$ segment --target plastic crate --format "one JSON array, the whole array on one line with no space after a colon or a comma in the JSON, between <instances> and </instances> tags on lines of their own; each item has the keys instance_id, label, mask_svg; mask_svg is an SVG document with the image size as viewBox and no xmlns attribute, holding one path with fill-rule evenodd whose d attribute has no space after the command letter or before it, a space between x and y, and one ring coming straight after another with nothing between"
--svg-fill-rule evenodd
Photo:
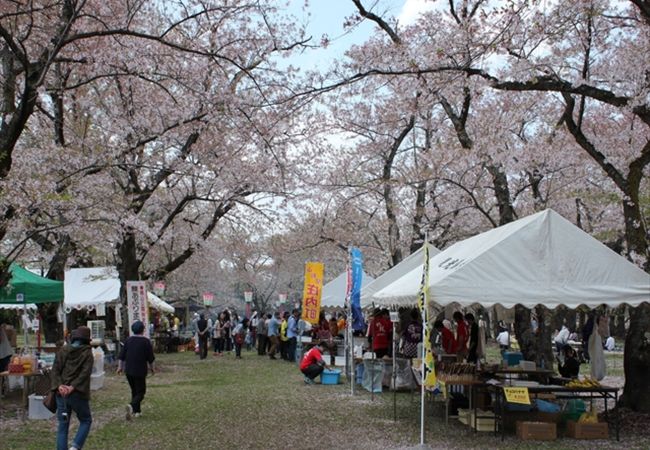
<instances>
[{"instance_id":1,"label":"plastic crate","mask_svg":"<svg viewBox=\"0 0 650 450\"><path fill-rule=\"evenodd\" d=\"M321 384L326 385L335 385L339 383L341 371L339 370L335 370L325 369L321 374Z\"/></svg>"},{"instance_id":2,"label":"plastic crate","mask_svg":"<svg viewBox=\"0 0 650 450\"><path fill-rule=\"evenodd\" d=\"M43 419L47 419L51 418L54 414L49 411L42 403L44 396L33 394L29 395L28 414L28 418L36 420Z\"/></svg>"}]
</instances>

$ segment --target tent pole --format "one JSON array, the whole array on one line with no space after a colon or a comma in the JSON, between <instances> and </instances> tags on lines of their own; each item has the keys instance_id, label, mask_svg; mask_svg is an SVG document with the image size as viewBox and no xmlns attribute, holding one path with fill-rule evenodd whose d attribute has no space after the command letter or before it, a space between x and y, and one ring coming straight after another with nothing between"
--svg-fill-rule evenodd
<instances>
[{"instance_id":1,"label":"tent pole","mask_svg":"<svg viewBox=\"0 0 650 450\"><path fill-rule=\"evenodd\" d=\"M396 396L396 379L397 375L396 366L396 358L397 344L396 337L395 326L393 326L393 358L392 356L393 361L392 376L393 384L392 389L393 387L393 395L394 417L394 421L398 420L397 419ZM396 321L394 325L397 323Z\"/></svg>"},{"instance_id":2,"label":"tent pole","mask_svg":"<svg viewBox=\"0 0 650 450\"><path fill-rule=\"evenodd\" d=\"M422 342L421 365L421 395L420 428L420 445L424 446L424 428L425 406L425 359L426 355L425 342L425 334L423 331L422 336ZM426 319L425 306L422 310L422 316L423 326L426 326Z\"/></svg>"}]
</instances>

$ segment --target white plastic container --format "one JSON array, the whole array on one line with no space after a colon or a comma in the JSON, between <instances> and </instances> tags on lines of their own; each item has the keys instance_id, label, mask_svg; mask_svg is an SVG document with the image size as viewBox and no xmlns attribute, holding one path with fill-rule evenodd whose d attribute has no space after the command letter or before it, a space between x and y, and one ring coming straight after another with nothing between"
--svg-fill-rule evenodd
<instances>
[{"instance_id":1,"label":"white plastic container","mask_svg":"<svg viewBox=\"0 0 650 450\"><path fill-rule=\"evenodd\" d=\"M104 374L104 352L101 347L97 347L92 349L93 357L93 363L92 374Z\"/></svg>"},{"instance_id":2,"label":"white plastic container","mask_svg":"<svg viewBox=\"0 0 650 450\"><path fill-rule=\"evenodd\" d=\"M23 376L13 376L13 375L7 377L9 390L12 391L18 389L22 389L24 384L24 380Z\"/></svg>"},{"instance_id":3,"label":"white plastic container","mask_svg":"<svg viewBox=\"0 0 650 450\"><path fill-rule=\"evenodd\" d=\"M49 411L42 403L44 396L37 395L32 393L29 397L29 401L28 418L36 420L41 419L47 419L51 418L54 414Z\"/></svg>"},{"instance_id":4,"label":"white plastic container","mask_svg":"<svg viewBox=\"0 0 650 450\"><path fill-rule=\"evenodd\" d=\"M344 356L335 356L335 361L334 365L337 366L341 366L341 367L345 366L346 357Z\"/></svg>"},{"instance_id":5,"label":"white plastic container","mask_svg":"<svg viewBox=\"0 0 650 450\"><path fill-rule=\"evenodd\" d=\"M91 374L90 387L91 390L97 390L102 388L104 383L104 372L103 372L95 374Z\"/></svg>"}]
</instances>

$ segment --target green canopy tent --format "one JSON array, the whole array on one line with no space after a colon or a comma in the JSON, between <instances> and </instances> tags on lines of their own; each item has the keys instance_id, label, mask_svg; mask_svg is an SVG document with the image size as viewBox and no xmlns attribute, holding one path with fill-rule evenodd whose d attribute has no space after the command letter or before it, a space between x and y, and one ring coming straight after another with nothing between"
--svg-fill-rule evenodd
<instances>
[{"instance_id":1,"label":"green canopy tent","mask_svg":"<svg viewBox=\"0 0 650 450\"><path fill-rule=\"evenodd\" d=\"M32 304L56 302L62 302L64 297L63 282L49 279L39 276L21 267L16 264L12 263L9 270L11 274L11 278L6 286L0 289L0 304Z\"/></svg>"}]
</instances>

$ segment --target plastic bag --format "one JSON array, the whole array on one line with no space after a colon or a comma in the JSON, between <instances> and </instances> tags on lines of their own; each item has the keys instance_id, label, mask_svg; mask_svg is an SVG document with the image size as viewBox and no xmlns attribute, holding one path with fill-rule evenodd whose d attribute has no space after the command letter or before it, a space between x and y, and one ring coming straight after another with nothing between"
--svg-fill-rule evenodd
<instances>
[{"instance_id":1,"label":"plastic bag","mask_svg":"<svg viewBox=\"0 0 650 450\"><path fill-rule=\"evenodd\" d=\"M600 335L595 327L589 339L588 347L591 365L591 374L592 378L598 381L602 380L606 375L606 365L601 336Z\"/></svg>"},{"instance_id":2,"label":"plastic bag","mask_svg":"<svg viewBox=\"0 0 650 450\"><path fill-rule=\"evenodd\" d=\"M578 421L580 423L598 423L598 419L597 414L592 408L589 412L584 412L580 417Z\"/></svg>"}]
</instances>

